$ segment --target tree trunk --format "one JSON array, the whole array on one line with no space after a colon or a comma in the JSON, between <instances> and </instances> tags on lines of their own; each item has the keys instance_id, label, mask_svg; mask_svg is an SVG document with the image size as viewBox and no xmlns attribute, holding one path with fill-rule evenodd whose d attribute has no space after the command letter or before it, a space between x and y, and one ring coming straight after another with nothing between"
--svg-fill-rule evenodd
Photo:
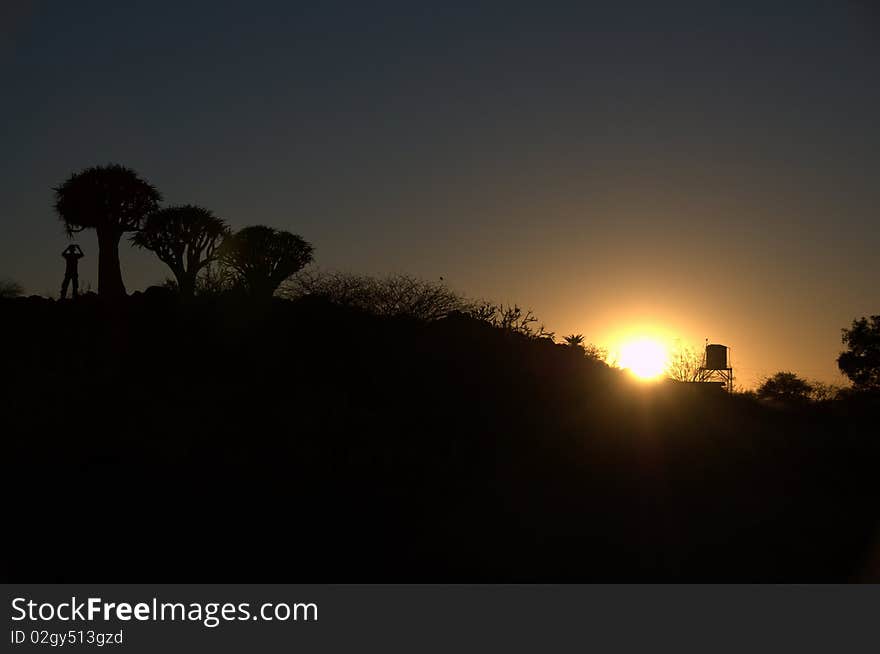
<instances>
[{"instance_id":1,"label":"tree trunk","mask_svg":"<svg viewBox=\"0 0 880 654\"><path fill-rule=\"evenodd\" d=\"M185 271L177 275L178 287L179 292L182 298L191 298L195 295L196 281L197 273L193 273L192 271Z\"/></svg>"},{"instance_id":2,"label":"tree trunk","mask_svg":"<svg viewBox=\"0 0 880 654\"><path fill-rule=\"evenodd\" d=\"M97 233L99 250L98 273L98 292L101 297L112 299L123 297L127 294L122 279L119 257L119 244L121 233L108 229L98 229Z\"/></svg>"}]
</instances>

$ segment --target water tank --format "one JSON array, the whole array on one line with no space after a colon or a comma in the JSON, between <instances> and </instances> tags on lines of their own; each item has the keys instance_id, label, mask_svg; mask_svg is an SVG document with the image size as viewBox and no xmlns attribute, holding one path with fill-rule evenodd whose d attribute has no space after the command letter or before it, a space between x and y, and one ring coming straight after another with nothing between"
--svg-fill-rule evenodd
<instances>
[{"instance_id":1,"label":"water tank","mask_svg":"<svg viewBox=\"0 0 880 654\"><path fill-rule=\"evenodd\" d=\"M705 354L705 369L710 370L725 370L729 368L728 361L728 350L727 346L716 344L707 344Z\"/></svg>"}]
</instances>

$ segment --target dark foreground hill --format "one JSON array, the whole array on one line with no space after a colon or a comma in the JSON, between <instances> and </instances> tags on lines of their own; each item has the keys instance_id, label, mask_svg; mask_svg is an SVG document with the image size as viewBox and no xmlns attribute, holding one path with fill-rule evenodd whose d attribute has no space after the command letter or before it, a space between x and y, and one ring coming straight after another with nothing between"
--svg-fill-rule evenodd
<instances>
[{"instance_id":1,"label":"dark foreground hill","mask_svg":"<svg viewBox=\"0 0 880 654\"><path fill-rule=\"evenodd\" d=\"M180 306L175 297L156 289L110 307L89 296L68 304L33 298L0 302L3 357L0 402L6 506L7 578L17 580L170 581L777 581L865 580L878 549L880 439L877 406L865 400L788 410L761 406L746 398L676 386L640 386L569 348L512 334L461 315L430 323L381 318L311 299L255 307L230 298Z\"/></svg>"}]
</instances>

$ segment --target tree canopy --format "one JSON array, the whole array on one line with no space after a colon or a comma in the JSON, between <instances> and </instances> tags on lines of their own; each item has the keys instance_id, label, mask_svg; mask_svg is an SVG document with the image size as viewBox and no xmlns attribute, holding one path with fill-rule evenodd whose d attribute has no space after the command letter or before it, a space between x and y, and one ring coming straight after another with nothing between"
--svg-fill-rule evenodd
<instances>
[{"instance_id":1,"label":"tree canopy","mask_svg":"<svg viewBox=\"0 0 880 654\"><path fill-rule=\"evenodd\" d=\"M848 348L838 356L837 362L839 368L852 382L856 389L868 391L880 391L880 315L874 315L869 318L863 317L854 321L849 329L843 329L842 342Z\"/></svg>"},{"instance_id":2,"label":"tree canopy","mask_svg":"<svg viewBox=\"0 0 880 654\"><path fill-rule=\"evenodd\" d=\"M299 235L262 225L256 225L243 228L225 239L220 250L221 261L231 269L247 292L254 297L270 298L278 288L280 284L311 262L313 257L313 247Z\"/></svg>"},{"instance_id":3,"label":"tree canopy","mask_svg":"<svg viewBox=\"0 0 880 654\"><path fill-rule=\"evenodd\" d=\"M60 186L55 188L55 208L63 222L68 233L72 234L87 229L109 229L121 233L138 230L146 216L156 210L162 196L155 187L139 177L135 171L117 164L111 165L90 167L72 175Z\"/></svg>"},{"instance_id":4,"label":"tree canopy","mask_svg":"<svg viewBox=\"0 0 880 654\"><path fill-rule=\"evenodd\" d=\"M764 380L757 390L757 396L761 399L772 400L782 402L803 402L808 400L813 389L811 384L790 371L780 371Z\"/></svg>"},{"instance_id":5,"label":"tree canopy","mask_svg":"<svg viewBox=\"0 0 880 654\"><path fill-rule=\"evenodd\" d=\"M226 223L209 210L198 206L184 205L162 208L150 214L139 231L134 234L131 240L134 245L151 251L171 269L176 278L179 290L184 296L192 296L195 290L196 280L200 271L217 259L219 243L230 233Z\"/></svg>"},{"instance_id":6,"label":"tree canopy","mask_svg":"<svg viewBox=\"0 0 880 654\"><path fill-rule=\"evenodd\" d=\"M117 164L88 168L72 175L62 184L55 188L55 208L69 236L87 229L95 229L98 238L99 254L99 295L112 297L126 294L119 262L118 245L123 233L138 230L147 216L158 208L162 196L156 188L138 176L135 171Z\"/></svg>"}]
</instances>

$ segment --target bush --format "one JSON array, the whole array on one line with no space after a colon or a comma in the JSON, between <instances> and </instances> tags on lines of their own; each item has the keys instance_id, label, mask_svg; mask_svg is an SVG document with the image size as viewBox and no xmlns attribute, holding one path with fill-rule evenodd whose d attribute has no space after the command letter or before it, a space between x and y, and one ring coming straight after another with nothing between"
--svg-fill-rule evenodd
<instances>
[{"instance_id":1,"label":"bush","mask_svg":"<svg viewBox=\"0 0 880 654\"><path fill-rule=\"evenodd\" d=\"M517 304L511 305L496 304L485 301L475 305L465 312L470 316L487 323L501 330L522 335L531 338L544 338L554 340L555 333L546 330L543 324L538 325L538 320L530 310L523 311Z\"/></svg>"},{"instance_id":2,"label":"bush","mask_svg":"<svg viewBox=\"0 0 880 654\"><path fill-rule=\"evenodd\" d=\"M757 395L759 399L769 400L786 403L801 403L809 400L813 389L811 384L790 371L781 371L766 379L757 389Z\"/></svg>"},{"instance_id":3,"label":"bush","mask_svg":"<svg viewBox=\"0 0 880 654\"><path fill-rule=\"evenodd\" d=\"M220 263L215 262L206 266L201 270L196 278L194 291L196 296L202 296L216 297L229 292L243 292L243 289L232 272ZM161 283L162 287L172 290L176 293L180 291L177 280L173 278L167 278Z\"/></svg>"},{"instance_id":4,"label":"bush","mask_svg":"<svg viewBox=\"0 0 880 654\"><path fill-rule=\"evenodd\" d=\"M23 294L24 290L20 284L10 279L2 279L0 282L0 299L19 297Z\"/></svg>"},{"instance_id":5,"label":"bush","mask_svg":"<svg viewBox=\"0 0 880 654\"><path fill-rule=\"evenodd\" d=\"M467 311L469 303L459 294L441 282L433 282L406 275L392 275L382 278L338 272L315 272L299 274L286 285L282 294L291 299L307 296L322 297L337 305L361 309L377 316L396 317L405 317L427 322L438 320L456 311Z\"/></svg>"}]
</instances>

